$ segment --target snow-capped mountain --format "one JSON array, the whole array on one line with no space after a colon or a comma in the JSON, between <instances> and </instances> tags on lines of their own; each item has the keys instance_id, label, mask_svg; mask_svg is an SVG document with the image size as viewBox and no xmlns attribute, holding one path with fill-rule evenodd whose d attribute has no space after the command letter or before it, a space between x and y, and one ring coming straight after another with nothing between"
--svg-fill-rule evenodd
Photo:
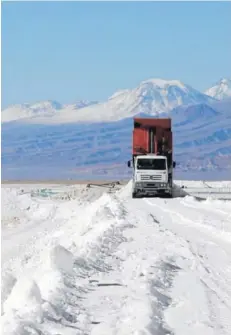
<instances>
[{"instance_id":1,"label":"snow-capped mountain","mask_svg":"<svg viewBox=\"0 0 231 335\"><path fill-rule=\"evenodd\" d=\"M66 111L74 113L81 108L92 105L98 103L94 101L85 101L81 100L76 102L75 104L71 104L63 105L56 101L52 101L48 100L49 101L43 101L32 104L27 103L14 105L10 106L4 110L3 110L1 114L2 122L19 121L31 120L33 123L33 120L37 120L45 118L46 119L51 119L56 117L60 114Z\"/></svg>"},{"instance_id":2,"label":"snow-capped mountain","mask_svg":"<svg viewBox=\"0 0 231 335\"><path fill-rule=\"evenodd\" d=\"M93 102L74 105L61 105L57 103L53 104L45 103L41 103L41 110L37 109L40 104L32 105L22 105L10 107L2 112L2 122L9 122L14 120L18 120L29 123L51 124L55 124L79 122L87 122L116 121L142 113L149 115L157 115L170 112L174 108L183 104L188 105L198 103L212 103L214 99L196 90L190 86L176 80L151 79L141 82L139 86L133 89L128 89L117 92L110 97L106 102L98 103Z\"/></svg>"},{"instance_id":3,"label":"snow-capped mountain","mask_svg":"<svg viewBox=\"0 0 231 335\"><path fill-rule=\"evenodd\" d=\"M51 117L53 114L61 110L63 106L59 103L55 101L49 101L51 100L47 101L44 101L33 104L26 103L22 104L13 105L9 107L2 111L1 118L2 116L2 122L6 121L21 120L29 118L38 117L42 115L46 115Z\"/></svg>"},{"instance_id":4,"label":"snow-capped mountain","mask_svg":"<svg viewBox=\"0 0 231 335\"><path fill-rule=\"evenodd\" d=\"M224 78L219 81L212 87L206 90L205 93L207 95L217 99L220 100L230 97L231 97L231 79L228 79Z\"/></svg>"}]
</instances>

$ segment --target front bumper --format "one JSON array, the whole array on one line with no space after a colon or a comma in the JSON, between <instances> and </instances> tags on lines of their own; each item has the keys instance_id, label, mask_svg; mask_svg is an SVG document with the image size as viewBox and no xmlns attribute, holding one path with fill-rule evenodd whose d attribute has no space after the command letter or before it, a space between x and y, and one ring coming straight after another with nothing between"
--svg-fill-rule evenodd
<instances>
[{"instance_id":1,"label":"front bumper","mask_svg":"<svg viewBox=\"0 0 231 335\"><path fill-rule=\"evenodd\" d=\"M133 185L133 192L138 193L147 194L166 193L171 193L172 188L171 187L168 183L156 182L135 182Z\"/></svg>"}]
</instances>

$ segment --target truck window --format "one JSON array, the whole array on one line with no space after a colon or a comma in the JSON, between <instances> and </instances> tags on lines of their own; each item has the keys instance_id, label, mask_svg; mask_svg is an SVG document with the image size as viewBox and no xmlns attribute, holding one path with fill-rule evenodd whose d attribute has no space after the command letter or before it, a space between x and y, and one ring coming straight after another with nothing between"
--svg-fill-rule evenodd
<instances>
[{"instance_id":1,"label":"truck window","mask_svg":"<svg viewBox=\"0 0 231 335\"><path fill-rule=\"evenodd\" d=\"M142 170L166 170L166 160L164 159L138 159L137 164L137 169Z\"/></svg>"}]
</instances>

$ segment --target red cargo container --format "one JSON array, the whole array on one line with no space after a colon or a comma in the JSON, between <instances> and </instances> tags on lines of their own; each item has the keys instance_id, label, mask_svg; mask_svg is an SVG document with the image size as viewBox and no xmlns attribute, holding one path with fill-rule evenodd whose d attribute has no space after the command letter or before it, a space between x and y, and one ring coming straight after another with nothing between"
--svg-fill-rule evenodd
<instances>
[{"instance_id":1,"label":"red cargo container","mask_svg":"<svg viewBox=\"0 0 231 335\"><path fill-rule=\"evenodd\" d=\"M172 143L171 118L161 118L163 119L155 118L134 118L133 141L133 158L138 155L153 153L163 155L167 155L172 162Z\"/></svg>"}]
</instances>

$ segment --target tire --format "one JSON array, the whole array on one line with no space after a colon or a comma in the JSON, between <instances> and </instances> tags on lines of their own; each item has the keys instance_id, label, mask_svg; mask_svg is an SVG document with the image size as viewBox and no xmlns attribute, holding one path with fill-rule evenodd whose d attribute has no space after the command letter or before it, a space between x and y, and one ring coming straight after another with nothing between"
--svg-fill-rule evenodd
<instances>
[{"instance_id":1,"label":"tire","mask_svg":"<svg viewBox=\"0 0 231 335\"><path fill-rule=\"evenodd\" d=\"M132 198L137 198L137 193L133 192L132 194Z\"/></svg>"}]
</instances>

